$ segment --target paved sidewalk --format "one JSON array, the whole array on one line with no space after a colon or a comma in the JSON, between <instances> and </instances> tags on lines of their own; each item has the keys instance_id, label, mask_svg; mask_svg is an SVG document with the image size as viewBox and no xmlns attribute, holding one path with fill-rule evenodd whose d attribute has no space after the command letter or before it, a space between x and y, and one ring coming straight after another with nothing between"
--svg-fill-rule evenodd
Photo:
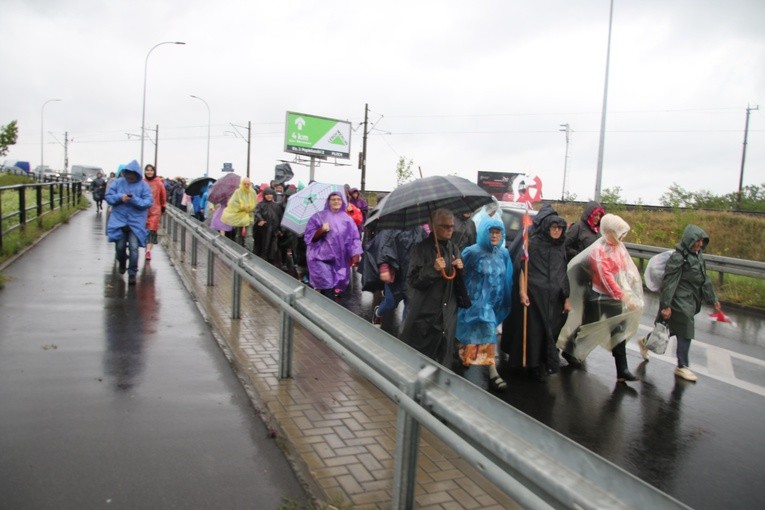
<instances>
[{"instance_id":1,"label":"paved sidewalk","mask_svg":"<svg viewBox=\"0 0 765 510\"><path fill-rule=\"evenodd\" d=\"M295 328L292 379L278 380L279 311L245 283L241 299L241 320L231 320L231 272L223 262L215 258L215 286L206 286L207 258L200 246L195 270L189 266L191 242L187 238L185 255L171 250L176 267L228 351L239 373L249 379L263 415L282 440L296 467L313 486L312 491L323 501L342 508L388 508L391 500L396 427L396 406L380 391L341 360L327 347L296 324ZM511 509L520 507L498 490L448 447L423 428L419 453L415 507L426 509Z\"/></svg>"},{"instance_id":2,"label":"paved sidewalk","mask_svg":"<svg viewBox=\"0 0 765 510\"><path fill-rule=\"evenodd\" d=\"M280 449L264 425L162 248L157 247L150 265L141 261L137 286L127 286L127 276L116 272L113 245L105 240L103 219L91 208L71 218L2 270L7 280L0 296L0 509L178 508L275 509L286 502L307 505L308 497Z\"/></svg>"}]
</instances>

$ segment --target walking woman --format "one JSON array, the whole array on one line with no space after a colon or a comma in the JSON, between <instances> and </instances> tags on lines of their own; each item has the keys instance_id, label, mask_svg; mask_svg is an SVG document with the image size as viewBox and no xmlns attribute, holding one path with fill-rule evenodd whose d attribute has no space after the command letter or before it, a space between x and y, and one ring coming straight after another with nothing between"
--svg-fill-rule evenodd
<instances>
[{"instance_id":1,"label":"walking woman","mask_svg":"<svg viewBox=\"0 0 765 510\"><path fill-rule=\"evenodd\" d=\"M167 204L166 190L161 180L156 178L156 169L152 164L146 164L144 171L144 177L151 191L153 200L152 206L149 209L147 217L146 226L148 233L145 252L145 261L151 261L151 252L153 245L158 243L157 234L159 228L161 215L165 212Z\"/></svg>"},{"instance_id":2,"label":"walking woman","mask_svg":"<svg viewBox=\"0 0 765 510\"><path fill-rule=\"evenodd\" d=\"M246 177L241 179L239 188L233 193L221 215L221 221L235 228L236 234L236 241L244 247L247 233L247 227L253 224L254 218L254 211L256 206L257 198L250 179Z\"/></svg>"},{"instance_id":3,"label":"walking woman","mask_svg":"<svg viewBox=\"0 0 765 510\"><path fill-rule=\"evenodd\" d=\"M520 284L520 302L528 308L527 323L527 365L533 378L543 382L545 369L548 374L558 373L560 364L556 343L561 329L571 308L566 255L564 245L566 222L561 216L551 215L545 218L529 241L528 272L522 272L520 281L525 281L527 285ZM511 343L510 367L521 368L523 356L522 337Z\"/></svg>"},{"instance_id":4,"label":"walking woman","mask_svg":"<svg viewBox=\"0 0 765 510\"><path fill-rule=\"evenodd\" d=\"M689 368L689 353L691 341L695 334L694 316L700 311L702 300L714 306L715 311L719 312L721 307L706 271L705 263L702 253L710 241L708 235L698 226L690 224L684 229L682 237L675 250L667 262L662 284L660 300L660 309L657 320L663 319L669 323L670 334L677 337L677 367L674 374L683 379L695 382L698 378Z\"/></svg>"},{"instance_id":5,"label":"walking woman","mask_svg":"<svg viewBox=\"0 0 765 510\"><path fill-rule=\"evenodd\" d=\"M348 287L351 276L351 268L358 265L362 251L359 232L354 222L346 212L343 194L339 192L333 192L328 196L325 209L314 214L307 223L304 238L307 248L307 262L311 286L326 296L339 301L339 295Z\"/></svg>"},{"instance_id":6,"label":"walking woman","mask_svg":"<svg viewBox=\"0 0 765 510\"><path fill-rule=\"evenodd\" d=\"M512 301L513 267L509 252L505 246L505 232L503 223L499 218L486 217L477 228L477 242L462 251L463 271L462 275L471 303L469 308L458 308L456 335L458 346L458 354L462 365L466 367L473 365L486 366L488 370L488 377L490 389L501 392L507 388L506 382L499 376L496 365L497 328L509 313Z\"/></svg>"}]
</instances>

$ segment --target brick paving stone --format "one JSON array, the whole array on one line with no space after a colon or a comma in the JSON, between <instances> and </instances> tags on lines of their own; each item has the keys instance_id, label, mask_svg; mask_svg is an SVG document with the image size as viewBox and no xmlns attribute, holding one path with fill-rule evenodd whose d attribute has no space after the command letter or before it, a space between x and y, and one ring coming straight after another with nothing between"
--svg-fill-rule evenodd
<instances>
[{"instance_id":1,"label":"brick paving stone","mask_svg":"<svg viewBox=\"0 0 765 510\"><path fill-rule=\"evenodd\" d=\"M363 505L372 505L367 508L385 508L385 504L391 501L391 496L389 492L381 490L377 491L366 491L361 494L354 495L351 500L354 505L354 510L365 508Z\"/></svg>"},{"instance_id":2,"label":"brick paving stone","mask_svg":"<svg viewBox=\"0 0 765 510\"><path fill-rule=\"evenodd\" d=\"M278 380L279 364L280 312L243 279L241 302L241 319L232 320L231 271L222 260L215 258L215 286L207 287L206 253L203 247L198 250L198 264L195 270L189 269L191 237L187 235L185 254L174 247L168 249L176 259L183 258L186 263L176 263L176 267L198 300L207 320L233 356L232 363L241 376L247 377L254 390L255 403L265 420L276 428L285 446L295 458L296 469L303 471L320 502L336 504L350 502L355 510L388 507L391 497L398 410L392 401L331 351L327 345L316 340L299 325L294 325L292 379ZM429 432L422 427L418 459L416 499L418 508L518 508L516 504L480 475L466 462Z\"/></svg>"}]
</instances>

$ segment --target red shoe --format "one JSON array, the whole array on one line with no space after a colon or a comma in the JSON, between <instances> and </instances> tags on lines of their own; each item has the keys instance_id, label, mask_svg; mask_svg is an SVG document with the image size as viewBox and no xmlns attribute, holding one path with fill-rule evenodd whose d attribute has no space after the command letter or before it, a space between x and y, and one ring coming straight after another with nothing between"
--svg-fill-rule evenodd
<instances>
[{"instance_id":1,"label":"red shoe","mask_svg":"<svg viewBox=\"0 0 765 510\"><path fill-rule=\"evenodd\" d=\"M149 251L147 251L145 255L145 259L148 261L152 260L151 259L151 252Z\"/></svg>"}]
</instances>

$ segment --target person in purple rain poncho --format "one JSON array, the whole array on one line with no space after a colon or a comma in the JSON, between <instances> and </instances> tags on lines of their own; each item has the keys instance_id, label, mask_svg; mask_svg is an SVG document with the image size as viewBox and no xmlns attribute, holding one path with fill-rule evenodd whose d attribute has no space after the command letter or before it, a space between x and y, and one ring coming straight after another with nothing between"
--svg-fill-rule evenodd
<instances>
[{"instance_id":1,"label":"person in purple rain poncho","mask_svg":"<svg viewBox=\"0 0 765 510\"><path fill-rule=\"evenodd\" d=\"M366 222L368 215L368 204L364 197L360 195L360 191L356 188L351 188L349 192L349 203L353 205L361 211L363 219L362 226Z\"/></svg>"},{"instance_id":2,"label":"person in purple rain poncho","mask_svg":"<svg viewBox=\"0 0 765 510\"><path fill-rule=\"evenodd\" d=\"M339 295L349 284L352 267L358 265L362 251L359 233L355 224L345 211L345 204L342 194L338 192L333 192L328 196L325 209L314 214L307 223L304 238L307 248L307 261L311 286L326 296L337 299Z\"/></svg>"},{"instance_id":3,"label":"person in purple rain poncho","mask_svg":"<svg viewBox=\"0 0 765 510\"><path fill-rule=\"evenodd\" d=\"M119 274L124 274L127 269L129 276L129 284L134 286L138 269L139 247L145 246L148 234L146 223L148 212L153 203L152 193L148 185L142 178L139 162L132 160L122 171L120 177L115 180L106 192L105 200L111 207L107 225L108 242L115 242L116 259L119 264Z\"/></svg>"}]
</instances>

